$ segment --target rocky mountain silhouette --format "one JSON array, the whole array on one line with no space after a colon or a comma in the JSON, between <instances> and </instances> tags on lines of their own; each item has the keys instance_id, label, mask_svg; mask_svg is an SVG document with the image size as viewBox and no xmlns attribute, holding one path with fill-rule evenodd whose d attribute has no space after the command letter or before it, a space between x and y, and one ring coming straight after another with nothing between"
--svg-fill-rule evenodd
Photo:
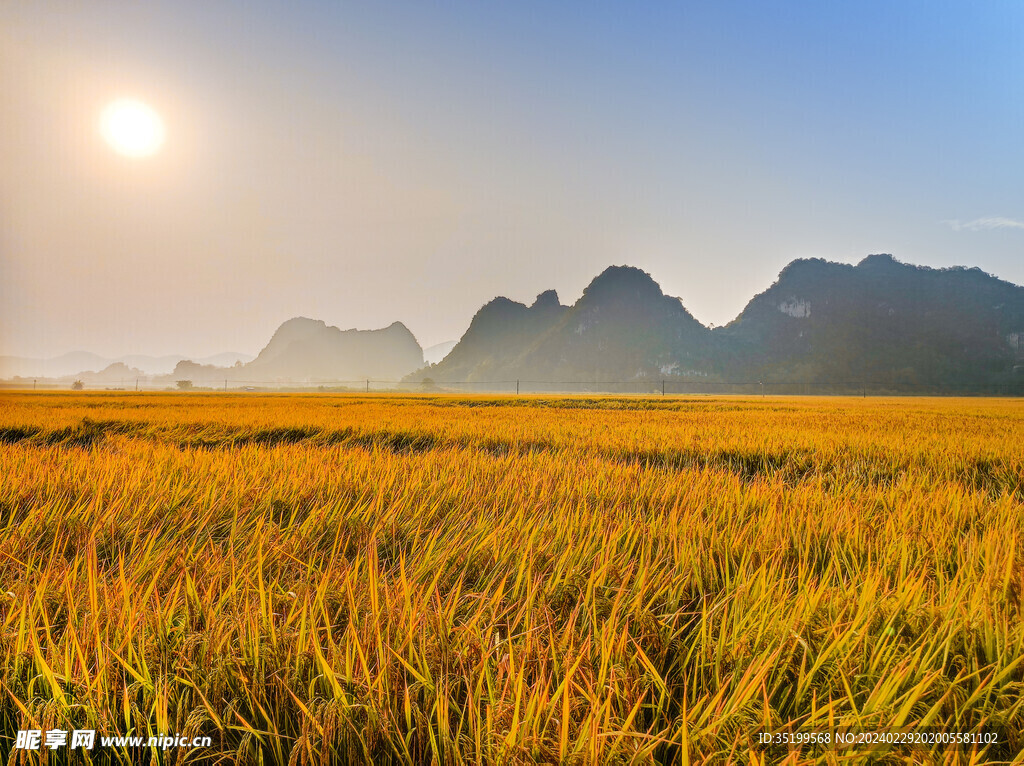
<instances>
[{"instance_id":1,"label":"rocky mountain silhouette","mask_svg":"<svg viewBox=\"0 0 1024 766\"><path fill-rule=\"evenodd\" d=\"M1013 375L1013 367L1020 364L1024 321L1024 288L1002 281L976 268L933 269L901 263L888 254L870 255L855 266L818 260L797 260L787 266L769 289L752 299L736 320L716 331L722 372L733 375L812 381L869 381L920 385L953 381L969 384L997 381Z\"/></svg>"},{"instance_id":2,"label":"rocky mountain silhouette","mask_svg":"<svg viewBox=\"0 0 1024 766\"><path fill-rule=\"evenodd\" d=\"M284 322L256 358L229 367L182 359L169 374L149 378L150 383L171 385L185 379L198 386L342 383L368 380L399 381L433 387L447 382L506 383L517 380L554 383L649 382L653 391L661 380L718 383L774 382L828 386L917 391L1024 391L1024 289L972 267L928 268L899 262L890 255L878 253L854 265L804 258L788 264L769 288L752 299L734 321L711 330L696 320L676 297L667 296L648 273L630 266L611 266L595 278L572 306L562 305L554 289L540 293L530 306L499 296L479 309L459 342L430 349L435 363L424 366L424 352L412 334L400 321L379 330L344 330L301 316ZM129 384L145 373L127 362L108 363L94 355L77 352L51 361L84 372L87 364L102 372L77 374L87 385Z\"/></svg>"},{"instance_id":3,"label":"rocky mountain silhouette","mask_svg":"<svg viewBox=\"0 0 1024 766\"><path fill-rule=\"evenodd\" d=\"M557 323L569 309L561 304L554 289L540 293L530 307L501 296L484 305L471 320L470 325L463 337L440 363L432 366L428 375L433 377L435 372L448 380L498 380L517 367L518 361L535 342Z\"/></svg>"},{"instance_id":4,"label":"rocky mountain silhouette","mask_svg":"<svg viewBox=\"0 0 1024 766\"><path fill-rule=\"evenodd\" d=\"M130 386L134 384L137 379L143 377L144 373L139 369L130 367L122 362L114 362L98 372L84 371L75 377L89 385L113 385Z\"/></svg>"},{"instance_id":5,"label":"rocky mountain silhouette","mask_svg":"<svg viewBox=\"0 0 1024 766\"><path fill-rule=\"evenodd\" d=\"M370 379L397 380L423 365L423 351L413 335L400 321L377 330L341 330L322 321L299 317L284 322L253 361L232 370L236 377L258 381L337 381Z\"/></svg>"},{"instance_id":6,"label":"rocky mountain silhouette","mask_svg":"<svg viewBox=\"0 0 1024 766\"><path fill-rule=\"evenodd\" d=\"M560 306L553 291L544 292L531 307L500 297L482 307L455 348L440 362L411 377L438 381L623 381L648 379L767 380L833 384L865 381L905 385L952 384L966 387L1024 379L1024 289L973 268L932 269L901 263L889 255L870 255L855 266L816 259L792 261L769 289L752 299L739 317L724 327L710 330L699 323L676 298L668 297L648 274L631 266L613 266L594 279L573 307Z\"/></svg>"},{"instance_id":7,"label":"rocky mountain silhouette","mask_svg":"<svg viewBox=\"0 0 1024 766\"><path fill-rule=\"evenodd\" d=\"M284 322L275 332L268 343L256 357L247 363L237 360L231 367L184 359L178 361L171 372L146 379L151 383L173 385L178 381L188 381L197 386L213 386L245 384L274 384L355 382L365 380L397 380L424 365L423 351L411 332L400 321L379 330L341 330L320 320L298 317ZM143 376L139 370L130 370L120 362L99 373L80 373L86 383L114 382Z\"/></svg>"},{"instance_id":8,"label":"rocky mountain silhouette","mask_svg":"<svg viewBox=\"0 0 1024 766\"><path fill-rule=\"evenodd\" d=\"M433 366L427 374L436 380L486 381L522 378L547 381L585 381L618 380L704 372L712 362L711 335L683 306L679 299L666 296L650 275L634 267L614 265L595 278L572 307L561 306L554 291L543 292L531 307L502 298L495 299L478 311L464 337L441 363Z\"/></svg>"}]
</instances>

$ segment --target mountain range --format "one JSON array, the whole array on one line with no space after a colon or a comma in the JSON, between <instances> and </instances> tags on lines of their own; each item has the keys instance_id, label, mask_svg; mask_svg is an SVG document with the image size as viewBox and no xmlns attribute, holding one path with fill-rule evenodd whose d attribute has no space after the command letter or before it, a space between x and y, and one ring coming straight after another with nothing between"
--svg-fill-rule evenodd
<instances>
[{"instance_id":1,"label":"mountain range","mask_svg":"<svg viewBox=\"0 0 1024 766\"><path fill-rule=\"evenodd\" d=\"M870 255L855 266L815 259L793 261L767 291L753 298L735 321L715 331L721 338L720 370L727 375L753 375L815 382L864 380L916 385L945 382L969 386L1006 381L1024 372L1020 367L1024 359L1024 288L993 277L977 268L930 269L899 262L890 255Z\"/></svg>"},{"instance_id":2,"label":"mountain range","mask_svg":"<svg viewBox=\"0 0 1024 766\"><path fill-rule=\"evenodd\" d=\"M936 269L901 263L888 254L870 255L855 266L818 259L796 259L782 270L774 284L750 301L736 319L723 327L709 328L696 321L678 298L667 296L648 273L631 266L611 266L595 278L572 305L562 305L554 289L541 292L530 306L499 296L479 309L460 340L424 349L400 321L378 330L344 330L301 316L285 321L255 358L235 353L194 360L171 357L123 357L115 361L79 352L48 361L0 357L0 378L18 375L58 377L75 373L88 385L114 384L138 378L162 365L161 373L147 381L161 386L187 380L199 385L313 383L404 380L406 384L470 382L495 383L519 380L553 382L700 381L883 385L980 390L985 386L1024 383L1024 289L971 267Z\"/></svg>"},{"instance_id":3,"label":"mountain range","mask_svg":"<svg viewBox=\"0 0 1024 766\"><path fill-rule=\"evenodd\" d=\"M0 378L28 377L55 378L78 375L84 372L99 373L112 365L122 365L127 370L133 370L132 374L155 375L169 374L181 360L188 358L184 355L174 355L154 356L137 354L111 358L84 351L75 351L48 359L11 356L0 356ZM254 359L251 355L238 352L225 352L194 360L201 364L225 367L233 365L239 361L244 363ZM116 371L122 372L119 366Z\"/></svg>"},{"instance_id":4,"label":"mountain range","mask_svg":"<svg viewBox=\"0 0 1024 766\"><path fill-rule=\"evenodd\" d=\"M78 379L88 386L133 384L138 378L150 385L172 385L181 380L202 386L219 386L226 382L237 384L350 383L366 380L396 380L424 366L424 352L410 331L400 322L375 330L340 329L319 320L296 316L278 327L268 343L255 358L239 354L225 354L194 360L171 357L169 366L166 359L151 357L126 357L114 361L84 352L75 352L53 360L16 360L9 364L7 377L19 376L18 369L25 368L28 377ZM148 374L156 361L164 366L157 374ZM443 355L443 345L433 353Z\"/></svg>"},{"instance_id":5,"label":"mountain range","mask_svg":"<svg viewBox=\"0 0 1024 766\"><path fill-rule=\"evenodd\" d=\"M855 266L806 258L790 263L766 291L754 297L734 321L714 330L698 323L677 298L666 296L649 274L631 266L612 266L593 280L573 306L561 305L554 291L543 292L531 306L498 297L481 307L463 337L442 361L413 375L413 381L429 377L433 382L530 380L541 381L623 381L649 379L760 380L834 384L867 381L905 385L953 384L967 387L1018 381L1024 376L1024 289L973 268L932 269L898 262L890 255L870 255Z\"/></svg>"}]
</instances>

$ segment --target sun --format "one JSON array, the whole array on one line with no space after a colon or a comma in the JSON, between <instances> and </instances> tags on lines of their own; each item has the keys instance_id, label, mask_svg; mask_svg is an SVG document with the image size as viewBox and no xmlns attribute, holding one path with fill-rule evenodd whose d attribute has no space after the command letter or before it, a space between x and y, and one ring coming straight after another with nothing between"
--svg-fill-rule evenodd
<instances>
[{"instance_id":1,"label":"sun","mask_svg":"<svg viewBox=\"0 0 1024 766\"><path fill-rule=\"evenodd\" d=\"M110 103L104 108L100 118L100 131L107 143L117 152L125 157L140 158L150 156L159 150L165 140L165 131L162 119L156 111L141 101L130 99L120 99Z\"/></svg>"}]
</instances>

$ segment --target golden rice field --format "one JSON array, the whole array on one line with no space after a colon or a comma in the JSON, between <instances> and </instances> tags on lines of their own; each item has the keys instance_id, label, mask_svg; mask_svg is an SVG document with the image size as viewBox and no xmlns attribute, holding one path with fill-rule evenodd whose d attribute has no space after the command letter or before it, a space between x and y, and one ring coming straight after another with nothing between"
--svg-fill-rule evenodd
<instances>
[{"instance_id":1,"label":"golden rice field","mask_svg":"<svg viewBox=\"0 0 1024 766\"><path fill-rule=\"evenodd\" d=\"M492 397L89 393L11 393L0 396L0 749L11 763L87 761L88 751L11 750L19 729L93 729L104 734L210 735L211 748L91 750L92 762L249 764L1024 763L1024 401L979 399ZM835 737L876 732L969 735L971 742L836 743Z\"/></svg>"}]
</instances>

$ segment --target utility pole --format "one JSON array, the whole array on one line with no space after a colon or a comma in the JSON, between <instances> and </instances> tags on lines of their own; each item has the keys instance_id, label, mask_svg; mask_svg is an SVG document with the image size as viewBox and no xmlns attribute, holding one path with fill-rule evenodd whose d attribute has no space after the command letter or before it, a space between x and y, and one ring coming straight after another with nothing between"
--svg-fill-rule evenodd
<instances>
[{"instance_id":1,"label":"utility pole","mask_svg":"<svg viewBox=\"0 0 1024 766\"><path fill-rule=\"evenodd\" d=\"M227 381L225 378L224 383L224 390L226 393L227 387Z\"/></svg>"},{"instance_id":2,"label":"utility pole","mask_svg":"<svg viewBox=\"0 0 1024 766\"><path fill-rule=\"evenodd\" d=\"M520 387L520 382L517 378L516 385L516 392L517 396L519 395Z\"/></svg>"},{"instance_id":3,"label":"utility pole","mask_svg":"<svg viewBox=\"0 0 1024 766\"><path fill-rule=\"evenodd\" d=\"M37 384L37 380L34 379L33 384L33 389L35 392Z\"/></svg>"},{"instance_id":4,"label":"utility pole","mask_svg":"<svg viewBox=\"0 0 1024 766\"><path fill-rule=\"evenodd\" d=\"M369 393L369 382L370 382L367 378L366 385L366 393Z\"/></svg>"},{"instance_id":5,"label":"utility pole","mask_svg":"<svg viewBox=\"0 0 1024 766\"><path fill-rule=\"evenodd\" d=\"M665 381L663 378L662 383L662 396L666 395L665 394Z\"/></svg>"},{"instance_id":6,"label":"utility pole","mask_svg":"<svg viewBox=\"0 0 1024 766\"><path fill-rule=\"evenodd\" d=\"M135 387L136 393L139 389L139 382L138 378L136 380Z\"/></svg>"}]
</instances>

